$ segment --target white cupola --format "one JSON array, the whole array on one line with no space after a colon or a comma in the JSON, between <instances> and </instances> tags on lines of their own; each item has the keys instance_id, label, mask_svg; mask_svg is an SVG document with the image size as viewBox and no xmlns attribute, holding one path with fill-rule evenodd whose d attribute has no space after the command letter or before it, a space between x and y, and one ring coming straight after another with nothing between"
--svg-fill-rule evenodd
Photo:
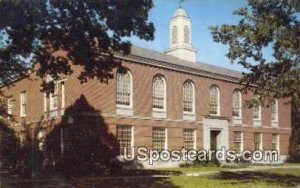
<instances>
[{"instance_id":1,"label":"white cupola","mask_svg":"<svg viewBox=\"0 0 300 188\"><path fill-rule=\"evenodd\" d=\"M196 62L196 56L197 50L192 47L191 40L191 20L188 16L186 12L183 8L179 7L175 12L173 16L170 19L170 29L169 27L170 35L170 47L164 52L167 54L172 55L181 59L189 61Z\"/></svg>"}]
</instances>

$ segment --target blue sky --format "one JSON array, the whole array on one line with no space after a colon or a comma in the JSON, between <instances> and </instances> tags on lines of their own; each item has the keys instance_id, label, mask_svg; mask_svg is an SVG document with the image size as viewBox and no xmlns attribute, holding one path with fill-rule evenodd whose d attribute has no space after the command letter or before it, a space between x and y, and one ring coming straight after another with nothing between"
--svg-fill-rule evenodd
<instances>
[{"instance_id":1,"label":"blue sky","mask_svg":"<svg viewBox=\"0 0 300 188\"><path fill-rule=\"evenodd\" d=\"M232 15L233 10L247 5L247 1L241 0L184 0L183 7L192 20L192 45L198 50L197 59L199 61L240 71L244 69L240 65L230 64L229 59L225 57L228 47L219 43L214 42L208 27L213 25L230 24L235 24L239 22L240 17ZM154 41L144 41L134 37L131 38L131 42L135 45L151 49L162 52L169 47L169 20L170 18L178 7L178 0L154 0L155 7L150 12L149 20L153 22L156 28Z\"/></svg>"}]
</instances>

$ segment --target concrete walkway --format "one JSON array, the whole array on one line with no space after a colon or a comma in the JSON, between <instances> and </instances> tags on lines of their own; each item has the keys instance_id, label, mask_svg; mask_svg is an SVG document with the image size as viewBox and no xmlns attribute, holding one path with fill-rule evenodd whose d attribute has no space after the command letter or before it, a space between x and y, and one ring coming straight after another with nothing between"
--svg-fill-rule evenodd
<instances>
[{"instance_id":1,"label":"concrete walkway","mask_svg":"<svg viewBox=\"0 0 300 188\"><path fill-rule=\"evenodd\" d=\"M233 172L250 171L256 171L272 169L282 169L295 168L300 169L300 165L290 165L286 166L285 165L281 166L251 166L247 168L243 168L227 169L222 170L218 171L214 171L198 172L191 172L183 174L183 175L190 176L197 176L208 175L217 174L223 171L224 172Z\"/></svg>"}]
</instances>

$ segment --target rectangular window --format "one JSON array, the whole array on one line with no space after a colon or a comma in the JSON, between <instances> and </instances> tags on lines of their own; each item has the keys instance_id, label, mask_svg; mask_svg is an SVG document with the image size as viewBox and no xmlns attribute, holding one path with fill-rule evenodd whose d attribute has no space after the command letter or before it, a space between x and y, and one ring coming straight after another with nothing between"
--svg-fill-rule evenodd
<instances>
[{"instance_id":1,"label":"rectangular window","mask_svg":"<svg viewBox=\"0 0 300 188\"><path fill-rule=\"evenodd\" d=\"M254 133L254 140L255 150L262 150L262 134L260 133Z\"/></svg>"},{"instance_id":2,"label":"rectangular window","mask_svg":"<svg viewBox=\"0 0 300 188\"><path fill-rule=\"evenodd\" d=\"M271 105L272 113L272 121L278 121L278 101L277 100L273 100Z\"/></svg>"},{"instance_id":3,"label":"rectangular window","mask_svg":"<svg viewBox=\"0 0 300 188\"><path fill-rule=\"evenodd\" d=\"M184 129L183 135L184 137L184 142L183 144L185 149L187 150L191 150L196 148L195 130L193 129Z\"/></svg>"},{"instance_id":4,"label":"rectangular window","mask_svg":"<svg viewBox=\"0 0 300 188\"><path fill-rule=\"evenodd\" d=\"M20 97L20 116L22 117L26 116L27 112L27 95L26 91L22 91L24 92L21 92Z\"/></svg>"},{"instance_id":5,"label":"rectangular window","mask_svg":"<svg viewBox=\"0 0 300 188\"><path fill-rule=\"evenodd\" d=\"M7 104L7 113L8 115L12 115L13 113L13 99L11 96L9 99L8 97Z\"/></svg>"},{"instance_id":6,"label":"rectangular window","mask_svg":"<svg viewBox=\"0 0 300 188\"><path fill-rule=\"evenodd\" d=\"M63 81L61 84L61 116L63 116L65 111L65 86Z\"/></svg>"},{"instance_id":7,"label":"rectangular window","mask_svg":"<svg viewBox=\"0 0 300 188\"><path fill-rule=\"evenodd\" d=\"M117 139L119 144L120 150L120 155L124 155L124 148L128 149L127 150L127 155L131 155L132 154L133 140L132 126L124 125L117 125Z\"/></svg>"},{"instance_id":8,"label":"rectangular window","mask_svg":"<svg viewBox=\"0 0 300 188\"><path fill-rule=\"evenodd\" d=\"M152 146L154 150L162 151L162 150L166 149L166 129L161 127L155 127L153 128L152 143L153 141Z\"/></svg>"},{"instance_id":9,"label":"rectangular window","mask_svg":"<svg viewBox=\"0 0 300 188\"><path fill-rule=\"evenodd\" d=\"M44 112L45 114L48 110L47 107L47 95L45 91L44 94Z\"/></svg>"},{"instance_id":10,"label":"rectangular window","mask_svg":"<svg viewBox=\"0 0 300 188\"><path fill-rule=\"evenodd\" d=\"M261 118L261 107L260 106L257 106L253 107L253 119L258 120L262 119Z\"/></svg>"},{"instance_id":11,"label":"rectangular window","mask_svg":"<svg viewBox=\"0 0 300 188\"><path fill-rule=\"evenodd\" d=\"M238 131L237 131L235 132L234 133L234 150L235 150L237 154L240 154L242 150L242 132Z\"/></svg>"},{"instance_id":12,"label":"rectangular window","mask_svg":"<svg viewBox=\"0 0 300 188\"><path fill-rule=\"evenodd\" d=\"M272 134L272 149L277 150L279 150L279 143L278 142L279 138L278 134Z\"/></svg>"},{"instance_id":13,"label":"rectangular window","mask_svg":"<svg viewBox=\"0 0 300 188\"><path fill-rule=\"evenodd\" d=\"M50 93L50 117L54 117L57 116L58 100L58 90L57 83L55 83L54 90L54 92L52 93Z\"/></svg>"}]
</instances>

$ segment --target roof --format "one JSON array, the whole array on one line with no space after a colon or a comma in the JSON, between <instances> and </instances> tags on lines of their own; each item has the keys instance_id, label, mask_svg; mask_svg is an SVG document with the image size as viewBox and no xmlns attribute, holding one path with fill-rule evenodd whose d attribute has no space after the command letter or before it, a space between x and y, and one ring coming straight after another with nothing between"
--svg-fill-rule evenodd
<instances>
[{"instance_id":1,"label":"roof","mask_svg":"<svg viewBox=\"0 0 300 188\"><path fill-rule=\"evenodd\" d=\"M132 60L138 60L143 63L156 63L153 65L166 67L171 69L175 67L178 69L176 70L183 71L193 73L200 74L204 76L209 76L215 78L224 79L228 80L235 81L239 80L242 76L241 72L221 67L200 62L192 62L180 59L171 55L156 51L135 46L132 46L131 50L131 54L128 57Z\"/></svg>"},{"instance_id":2,"label":"roof","mask_svg":"<svg viewBox=\"0 0 300 188\"><path fill-rule=\"evenodd\" d=\"M187 13L186 12L183 8L180 8L176 9L176 10L173 15L173 17L181 16L188 17Z\"/></svg>"}]
</instances>

